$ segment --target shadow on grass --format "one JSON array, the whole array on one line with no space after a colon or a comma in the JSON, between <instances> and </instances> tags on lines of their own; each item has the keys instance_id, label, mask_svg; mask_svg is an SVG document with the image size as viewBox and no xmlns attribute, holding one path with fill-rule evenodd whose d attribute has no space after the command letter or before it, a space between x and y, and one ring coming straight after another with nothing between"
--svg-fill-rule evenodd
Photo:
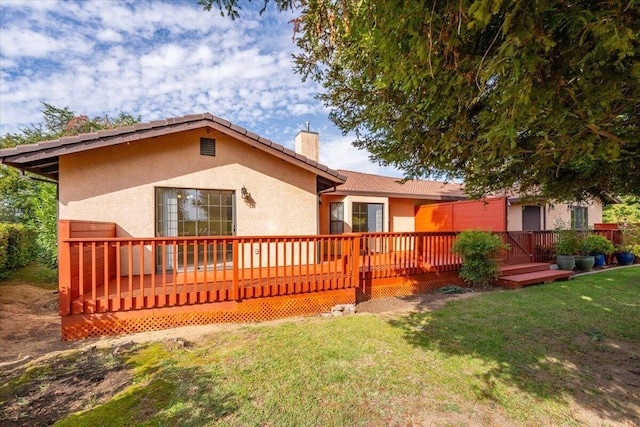
<instances>
[{"instance_id":1,"label":"shadow on grass","mask_svg":"<svg viewBox=\"0 0 640 427\"><path fill-rule=\"evenodd\" d=\"M538 399L566 402L571 400L604 418L635 425L639 422L640 392L640 267L584 277L571 281L533 287L511 292L488 293L482 297L452 302L443 309L432 313L420 313L423 307L417 306L418 312L390 322L394 326L403 330L405 339L414 346L460 358L462 366L469 356L482 361L483 368L471 371L470 383L476 398L500 403L510 398L504 391L504 387L514 387Z\"/></svg>"}]
</instances>

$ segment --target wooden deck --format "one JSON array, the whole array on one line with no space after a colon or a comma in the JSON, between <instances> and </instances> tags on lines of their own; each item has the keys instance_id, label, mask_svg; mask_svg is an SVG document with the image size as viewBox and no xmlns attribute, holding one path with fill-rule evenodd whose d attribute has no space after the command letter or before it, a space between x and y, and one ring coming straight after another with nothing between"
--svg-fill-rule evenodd
<instances>
[{"instance_id":1,"label":"wooden deck","mask_svg":"<svg viewBox=\"0 0 640 427\"><path fill-rule=\"evenodd\" d=\"M71 314L92 313L191 304L219 302L249 298L269 297L291 295L348 288L353 280L350 270L345 273L343 263L337 264L326 262L321 264L263 269L251 269L239 270L236 278L232 270L173 272L115 277L110 279L107 286L97 285L72 300ZM358 271L358 280L382 277L405 276L411 274L421 274L448 270L434 264L438 261L435 257L425 262L404 262L397 264L370 265L371 261L361 255ZM234 283L237 283L238 294L234 295ZM336 268L332 272L332 264Z\"/></svg>"},{"instance_id":2,"label":"wooden deck","mask_svg":"<svg viewBox=\"0 0 640 427\"><path fill-rule=\"evenodd\" d=\"M450 251L458 233L450 232L427 233L374 233L308 236L153 237L149 238L116 237L116 224L60 220L59 269L59 296L63 339L74 339L206 323L257 321L318 313L335 305L383 297L415 294L458 281L457 273L462 261ZM548 261L555 236L552 232L510 233L507 237L513 240L509 254L504 254L507 264L519 259ZM534 263L526 266L506 266L500 283L512 288L547 281L561 273L550 272L548 262L538 266L543 272L530 271ZM196 271L172 271L182 266L212 266Z\"/></svg>"},{"instance_id":3,"label":"wooden deck","mask_svg":"<svg viewBox=\"0 0 640 427\"><path fill-rule=\"evenodd\" d=\"M565 280L570 279L573 275L573 271L552 270L549 263L523 263L525 264L507 265L500 267L500 276L497 281L497 284L509 288L518 288L535 284L543 284L552 283L557 280Z\"/></svg>"}]
</instances>

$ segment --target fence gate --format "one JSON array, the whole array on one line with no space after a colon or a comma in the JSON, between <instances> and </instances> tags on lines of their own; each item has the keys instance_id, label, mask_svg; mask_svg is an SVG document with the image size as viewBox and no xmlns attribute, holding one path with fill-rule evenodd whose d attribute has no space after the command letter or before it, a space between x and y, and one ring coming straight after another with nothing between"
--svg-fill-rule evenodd
<instances>
[{"instance_id":1,"label":"fence gate","mask_svg":"<svg viewBox=\"0 0 640 427\"><path fill-rule=\"evenodd\" d=\"M514 231L504 233L504 242L511 246L507 254L506 264L516 264L534 262L533 233L525 231L521 232L512 232Z\"/></svg>"}]
</instances>

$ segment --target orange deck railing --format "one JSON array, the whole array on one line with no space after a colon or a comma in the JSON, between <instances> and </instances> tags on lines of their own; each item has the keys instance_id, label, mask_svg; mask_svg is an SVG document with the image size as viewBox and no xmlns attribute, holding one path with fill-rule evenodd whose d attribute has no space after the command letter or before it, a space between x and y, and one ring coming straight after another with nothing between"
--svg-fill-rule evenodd
<instances>
[{"instance_id":1,"label":"orange deck railing","mask_svg":"<svg viewBox=\"0 0 640 427\"><path fill-rule=\"evenodd\" d=\"M65 238L62 242L70 262L65 262L67 275L61 268L60 285L60 315L156 308L189 304L236 301L252 298L291 295L357 287L359 274L359 260L352 255L359 253L359 240L349 236L298 236L294 237L213 237L137 238Z\"/></svg>"},{"instance_id":2,"label":"orange deck railing","mask_svg":"<svg viewBox=\"0 0 640 427\"><path fill-rule=\"evenodd\" d=\"M60 221L60 314L64 316L79 314L105 313L209 303L239 301L267 297L282 297L361 287L373 280L414 276L426 273L454 271L459 269L461 260L450 252L457 232L377 233L308 236L116 238L116 224L72 221ZM500 233L511 247L506 257L508 262L552 261L557 237L554 231ZM608 231L611 239L615 240L615 231Z\"/></svg>"}]
</instances>

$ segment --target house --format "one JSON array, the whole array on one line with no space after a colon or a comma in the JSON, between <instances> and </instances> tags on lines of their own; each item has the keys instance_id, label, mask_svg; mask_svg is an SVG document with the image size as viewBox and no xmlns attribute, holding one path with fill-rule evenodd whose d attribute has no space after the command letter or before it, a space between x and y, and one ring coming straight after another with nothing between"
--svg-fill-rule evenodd
<instances>
[{"instance_id":1,"label":"house","mask_svg":"<svg viewBox=\"0 0 640 427\"><path fill-rule=\"evenodd\" d=\"M455 183L446 183L424 180L407 180L352 171L339 170L340 174L346 178L346 182L330 189L324 190L321 194L320 219L320 232L324 234L335 234L357 232L415 232L415 208L424 205L466 199L462 185Z\"/></svg>"},{"instance_id":2,"label":"house","mask_svg":"<svg viewBox=\"0 0 640 427\"><path fill-rule=\"evenodd\" d=\"M0 162L58 182L59 295L62 335L65 340L207 323L257 321L329 311L332 306L386 296L414 294L458 281L459 260L450 250L456 235L452 230L472 227L485 220L487 229L506 230L508 205L518 206L504 198L467 201L459 184L419 180L407 181L350 171L337 171L318 163L318 133L303 131L296 136L294 152L225 120L206 113L139 124L0 150ZM435 225L439 233L415 233Z\"/></svg>"},{"instance_id":3,"label":"house","mask_svg":"<svg viewBox=\"0 0 640 427\"><path fill-rule=\"evenodd\" d=\"M480 201L468 200L462 184L423 180L408 180L339 169L340 174L347 178L345 183L321 192L320 219L320 233L325 234L336 234L358 232L461 231L467 229L483 229L493 231L530 231L553 230L558 219L572 224L579 229L591 227L602 220L602 205L597 202L574 204L548 204L543 200L537 200L511 195L504 197L489 197Z\"/></svg>"},{"instance_id":4,"label":"house","mask_svg":"<svg viewBox=\"0 0 640 427\"><path fill-rule=\"evenodd\" d=\"M597 201L566 203L548 203L544 200L537 200L512 195L507 197L508 210L507 223L507 231L542 231L556 229L559 221L565 224L571 224L578 230L593 228L594 224L601 223L603 206L601 202Z\"/></svg>"},{"instance_id":5,"label":"house","mask_svg":"<svg viewBox=\"0 0 640 427\"><path fill-rule=\"evenodd\" d=\"M318 235L317 201L319 192L343 183L347 179L338 172L318 163L318 133L302 131L296 136L295 152L222 119L207 113L146 123L0 150L0 157L3 163L59 182L59 220L106 222L117 224L115 237L231 236ZM144 271L148 275L152 268L152 259L146 256ZM182 268L182 248L178 248L177 267ZM135 254L133 273L139 273L139 264ZM168 269L172 268L172 253L167 253ZM187 263L193 263L194 253L188 253ZM121 268L125 271L128 267L126 258Z\"/></svg>"}]
</instances>

